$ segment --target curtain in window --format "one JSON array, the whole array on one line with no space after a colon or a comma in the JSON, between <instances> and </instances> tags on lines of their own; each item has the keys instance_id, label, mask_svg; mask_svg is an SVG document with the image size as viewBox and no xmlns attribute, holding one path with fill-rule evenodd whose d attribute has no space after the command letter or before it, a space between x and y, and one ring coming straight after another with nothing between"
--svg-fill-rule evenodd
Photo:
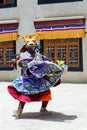
<instances>
[{"instance_id":1,"label":"curtain in window","mask_svg":"<svg viewBox=\"0 0 87 130\"><path fill-rule=\"evenodd\" d=\"M38 20L38 19L34 21L35 31L36 29L37 34L41 34L39 36L39 39L51 39L62 38L60 39L65 38L80 38L85 37L85 18L80 16L80 17L78 16L76 17L71 17L58 19L52 18L54 19L48 19Z\"/></svg>"},{"instance_id":2,"label":"curtain in window","mask_svg":"<svg viewBox=\"0 0 87 130\"><path fill-rule=\"evenodd\" d=\"M9 41L17 40L18 38L18 21L16 20L13 20L9 21L0 21L0 42Z\"/></svg>"}]
</instances>

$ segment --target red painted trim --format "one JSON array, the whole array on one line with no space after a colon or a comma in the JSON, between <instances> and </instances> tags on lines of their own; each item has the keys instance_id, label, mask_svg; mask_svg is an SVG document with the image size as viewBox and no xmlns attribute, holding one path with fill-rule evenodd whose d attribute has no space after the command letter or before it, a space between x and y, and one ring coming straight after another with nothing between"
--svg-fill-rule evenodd
<instances>
[{"instance_id":1,"label":"red painted trim","mask_svg":"<svg viewBox=\"0 0 87 130\"><path fill-rule=\"evenodd\" d=\"M80 18L82 19L72 19L62 20L58 20L44 21L35 21L34 24L35 27L40 27L45 25L46 27L46 25L49 26L59 25L63 26L63 25L76 24L84 24L85 22L85 18Z\"/></svg>"},{"instance_id":2,"label":"red painted trim","mask_svg":"<svg viewBox=\"0 0 87 130\"><path fill-rule=\"evenodd\" d=\"M14 28L12 27L17 28L18 28L19 23L8 23L6 24L0 24L0 29L7 28Z\"/></svg>"}]
</instances>

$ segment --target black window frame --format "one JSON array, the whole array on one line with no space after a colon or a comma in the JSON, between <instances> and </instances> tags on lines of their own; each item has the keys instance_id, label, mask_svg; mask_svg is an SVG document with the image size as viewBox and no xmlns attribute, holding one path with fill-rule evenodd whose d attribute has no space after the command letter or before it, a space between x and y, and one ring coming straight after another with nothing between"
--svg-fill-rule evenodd
<instances>
[{"instance_id":1,"label":"black window frame","mask_svg":"<svg viewBox=\"0 0 87 130\"><path fill-rule=\"evenodd\" d=\"M84 0L38 0L38 4L49 4L56 3L60 3L73 2L79 2Z\"/></svg>"},{"instance_id":2,"label":"black window frame","mask_svg":"<svg viewBox=\"0 0 87 130\"><path fill-rule=\"evenodd\" d=\"M0 8L8 8L17 7L17 0L14 0L14 3L10 4L6 3L7 4L0 4Z\"/></svg>"}]
</instances>

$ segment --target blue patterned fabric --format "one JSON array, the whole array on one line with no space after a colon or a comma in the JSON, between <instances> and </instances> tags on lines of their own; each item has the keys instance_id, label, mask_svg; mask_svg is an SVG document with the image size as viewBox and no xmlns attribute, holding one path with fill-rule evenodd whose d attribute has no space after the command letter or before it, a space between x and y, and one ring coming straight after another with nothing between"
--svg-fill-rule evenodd
<instances>
[{"instance_id":1,"label":"blue patterned fabric","mask_svg":"<svg viewBox=\"0 0 87 130\"><path fill-rule=\"evenodd\" d=\"M30 95L31 94L36 94L47 90L55 85L61 76L64 70L64 68L59 66L56 64L52 62L48 61L43 61L39 59L40 60L33 60L30 62L28 62L28 60L23 61L23 58L22 61L24 65L22 69L22 75L20 76L12 82L13 85L16 90L24 94ZM54 72L56 73L53 73Z\"/></svg>"},{"instance_id":2,"label":"blue patterned fabric","mask_svg":"<svg viewBox=\"0 0 87 130\"><path fill-rule=\"evenodd\" d=\"M62 71L62 68L56 64L52 62L48 61L37 61L39 62L35 61L31 61L30 64L31 62L32 66L29 70L32 74L39 78L40 78L48 74L51 74L52 71L59 71L57 72Z\"/></svg>"}]
</instances>

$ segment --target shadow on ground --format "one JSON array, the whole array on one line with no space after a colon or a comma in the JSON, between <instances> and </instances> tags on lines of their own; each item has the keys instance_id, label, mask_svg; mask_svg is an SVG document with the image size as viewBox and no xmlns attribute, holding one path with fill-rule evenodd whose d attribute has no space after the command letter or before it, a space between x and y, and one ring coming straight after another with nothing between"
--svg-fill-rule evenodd
<instances>
[{"instance_id":1,"label":"shadow on ground","mask_svg":"<svg viewBox=\"0 0 87 130\"><path fill-rule=\"evenodd\" d=\"M75 115L66 115L62 113L59 113L52 111L48 114L42 114L39 112L35 112L23 113L21 117L18 119L36 119L48 121L62 122L69 122L76 119L78 117Z\"/></svg>"}]
</instances>

